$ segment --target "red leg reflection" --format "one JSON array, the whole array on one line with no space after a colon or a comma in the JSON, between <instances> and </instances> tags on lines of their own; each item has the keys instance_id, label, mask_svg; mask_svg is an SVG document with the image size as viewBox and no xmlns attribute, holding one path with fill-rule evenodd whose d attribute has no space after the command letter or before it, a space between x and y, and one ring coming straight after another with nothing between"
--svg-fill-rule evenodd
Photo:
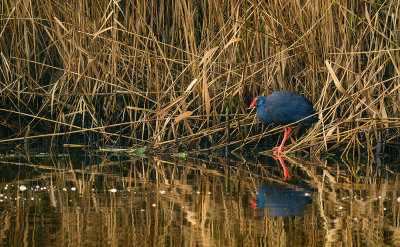
<instances>
[{"instance_id":1,"label":"red leg reflection","mask_svg":"<svg viewBox=\"0 0 400 247\"><path fill-rule=\"evenodd\" d=\"M279 155L274 158L277 159L281 165L284 171L284 181L289 180L291 179L291 175L290 175L289 171L284 162L284 156L281 156Z\"/></svg>"}]
</instances>

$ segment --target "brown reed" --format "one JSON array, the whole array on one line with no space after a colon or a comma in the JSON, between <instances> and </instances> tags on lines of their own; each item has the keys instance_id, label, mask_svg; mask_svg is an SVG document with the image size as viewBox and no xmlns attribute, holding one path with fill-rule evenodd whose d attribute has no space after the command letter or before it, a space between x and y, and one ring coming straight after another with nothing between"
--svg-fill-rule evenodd
<instances>
[{"instance_id":1,"label":"brown reed","mask_svg":"<svg viewBox=\"0 0 400 247\"><path fill-rule=\"evenodd\" d=\"M73 2L53 0L40 1L4 0L1 7L0 32L0 104L1 142L12 141L26 136L28 128L30 138L58 135L67 135L75 131L98 131L105 144L115 143L121 137L131 146L148 146L161 149L176 147L183 149L195 149L223 147L228 144L228 126L231 130L230 139L237 149L271 133L264 133L248 106L255 95L266 95L278 89L298 92L313 102L320 120L305 137L290 147L292 151L308 143L317 154L341 147L345 155L372 154L380 140L396 143L399 138L399 64L400 58L399 5L398 1L374 2L349 0L327 1L217 1L94 1L86 0ZM228 113L231 125L227 125Z\"/></svg>"}]
</instances>

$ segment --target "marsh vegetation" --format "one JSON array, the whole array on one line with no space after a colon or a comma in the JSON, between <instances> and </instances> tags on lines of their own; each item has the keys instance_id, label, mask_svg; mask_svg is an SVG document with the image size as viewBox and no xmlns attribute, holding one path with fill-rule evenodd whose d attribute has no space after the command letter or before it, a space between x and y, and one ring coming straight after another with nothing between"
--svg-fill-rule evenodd
<instances>
[{"instance_id":1,"label":"marsh vegetation","mask_svg":"<svg viewBox=\"0 0 400 247\"><path fill-rule=\"evenodd\" d=\"M398 160L400 96L400 20L399 1L361 1L349 0L327 1L282 0L264 1L122 1L2 0L0 7L0 178L0 246L27 245L85 246L89 245L202 246L261 246L382 245L399 246L400 201ZM249 107L255 95L268 95L279 90L297 92L313 103L319 121L290 141L284 157L268 158L268 150L279 142L283 126L264 126ZM303 201L299 207L288 209L277 195L278 209L261 196L269 191L292 195L291 205ZM72 149L80 155L69 155Z\"/></svg>"},{"instance_id":2,"label":"marsh vegetation","mask_svg":"<svg viewBox=\"0 0 400 247\"><path fill-rule=\"evenodd\" d=\"M339 150L343 156L372 155L376 150L382 153L382 146L389 147L399 144L399 57L399 1L268 1L259 3L255 1L96 1L86 0L75 2L53 0L32 2L7 0L1 2L0 35L0 105L1 143L26 139L37 140L47 137L60 143L77 143L71 136L81 140L85 138L100 146L121 144L126 147L147 147L160 150L200 150L224 147L229 143L235 151L249 144L254 145L262 138L277 133L278 129L265 130L248 108L253 96L266 95L277 90L296 91L313 103L320 121L288 150L297 150L313 145L312 155Z\"/></svg>"}]
</instances>

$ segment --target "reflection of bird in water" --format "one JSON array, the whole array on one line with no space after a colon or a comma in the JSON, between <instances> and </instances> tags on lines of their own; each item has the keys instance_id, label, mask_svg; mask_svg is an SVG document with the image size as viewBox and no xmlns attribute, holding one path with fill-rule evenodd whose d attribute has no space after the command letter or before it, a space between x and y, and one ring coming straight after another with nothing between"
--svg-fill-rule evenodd
<instances>
[{"instance_id":1,"label":"reflection of bird in water","mask_svg":"<svg viewBox=\"0 0 400 247\"><path fill-rule=\"evenodd\" d=\"M256 107L258 118L267 124L272 123L279 125L286 125L298 122L302 125L310 125L318 121L317 117L312 116L315 112L311 103L302 96L296 93L283 91L278 91L271 94L267 97L261 96L256 96L250 106L251 107ZM275 148L277 150L273 153L278 156L284 155L283 151L285 143L292 131L291 126L284 126L284 137L280 146Z\"/></svg>"},{"instance_id":2,"label":"reflection of bird in water","mask_svg":"<svg viewBox=\"0 0 400 247\"><path fill-rule=\"evenodd\" d=\"M280 184L264 184L258 189L257 196L256 200L250 198L249 202L251 207L256 210L255 212L257 216L271 216L275 217L286 216L300 216L304 214L304 209L307 204L311 203L312 199L311 194L313 189L308 186L304 185L291 186Z\"/></svg>"}]
</instances>

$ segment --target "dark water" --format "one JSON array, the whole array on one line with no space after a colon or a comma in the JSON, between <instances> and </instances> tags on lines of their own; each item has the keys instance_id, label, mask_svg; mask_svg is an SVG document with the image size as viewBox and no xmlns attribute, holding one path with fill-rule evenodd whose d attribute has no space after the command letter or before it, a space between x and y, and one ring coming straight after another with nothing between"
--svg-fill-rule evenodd
<instances>
[{"instance_id":1,"label":"dark water","mask_svg":"<svg viewBox=\"0 0 400 247\"><path fill-rule=\"evenodd\" d=\"M333 246L396 246L400 245L400 188L397 164L378 166L373 163L348 164L321 159L317 160L303 160L290 157L280 161L266 157L248 158L237 156L228 159L210 155L183 159L168 157L151 157L145 158L107 153L77 156L66 154L54 156L39 155L28 157L21 155L0 157L0 218L1 222L0 241L2 246L320 246L324 245Z\"/></svg>"}]
</instances>

